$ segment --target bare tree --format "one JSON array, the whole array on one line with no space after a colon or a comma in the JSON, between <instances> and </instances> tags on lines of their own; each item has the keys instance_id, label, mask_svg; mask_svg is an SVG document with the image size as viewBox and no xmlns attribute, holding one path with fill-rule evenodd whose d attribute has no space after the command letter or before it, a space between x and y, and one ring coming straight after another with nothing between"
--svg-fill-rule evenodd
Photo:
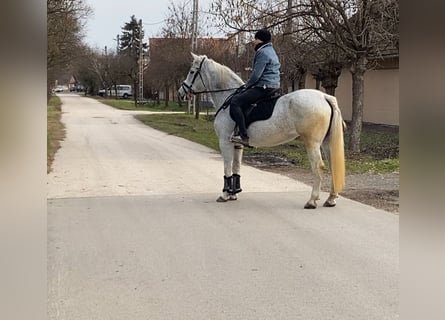
<instances>
[{"instance_id":1,"label":"bare tree","mask_svg":"<svg viewBox=\"0 0 445 320\"><path fill-rule=\"evenodd\" d=\"M110 88L113 86L115 86L124 80L124 75L126 66L123 66L121 62L121 56L115 52L106 50L104 53L95 51L90 54L89 60L87 63L88 69L94 73L97 78L101 88ZM108 90L105 90L106 94L108 94Z\"/></svg>"},{"instance_id":2,"label":"bare tree","mask_svg":"<svg viewBox=\"0 0 445 320\"><path fill-rule=\"evenodd\" d=\"M221 20L225 26L239 31L255 29L259 24L280 30L283 35L294 33L298 34L298 39L294 44L292 39L287 38L287 47L283 45L282 58L286 77L291 80L297 80L305 71L306 63L302 57L307 50L302 50L297 54L291 55L289 48L299 48L306 43L320 44L335 52L341 51L337 58L333 59L326 55L317 65L315 76L330 93L336 87L340 68L348 60L353 80L352 95L353 96L351 130L349 147L353 152L360 153L360 137L363 119L364 85L364 76L366 71L375 66L379 59L383 57L388 50L398 50L398 38L399 7L398 0L330 0L268 1L268 5L264 1L234 0L217 0L215 6Z\"/></svg>"},{"instance_id":3,"label":"bare tree","mask_svg":"<svg viewBox=\"0 0 445 320\"><path fill-rule=\"evenodd\" d=\"M174 86L178 88L190 65L191 54L192 14L191 1L186 1L176 2L172 0L169 4L167 17L165 18L166 24L162 29L161 34L161 38L156 38L150 39L149 64L146 74L156 91L163 91L165 94L165 103L167 106L169 99L170 89ZM198 23L200 27L197 35L201 35L206 23L202 18Z\"/></svg>"},{"instance_id":4,"label":"bare tree","mask_svg":"<svg viewBox=\"0 0 445 320\"><path fill-rule=\"evenodd\" d=\"M353 82L352 95L352 112L351 131L349 147L353 153L360 153L360 138L363 120L364 98L364 77L367 70L374 67L376 61L383 56L387 50L398 46L398 25L399 17L397 0L375 0L371 1L363 0L347 1L343 0L311 0L312 13L306 21L324 42L336 46L342 50L350 62L350 70Z\"/></svg>"},{"instance_id":5,"label":"bare tree","mask_svg":"<svg viewBox=\"0 0 445 320\"><path fill-rule=\"evenodd\" d=\"M349 63L342 51L338 47L317 41L312 44L312 48L309 53L310 57L309 71L312 74L316 81L316 87L318 90L322 86L328 94L335 95L335 91L338 85L338 80L344 67Z\"/></svg>"},{"instance_id":6,"label":"bare tree","mask_svg":"<svg viewBox=\"0 0 445 320\"><path fill-rule=\"evenodd\" d=\"M122 61L122 56L118 54L115 50L108 50L106 46L103 50L97 49L85 48L83 55L78 57L73 62L71 70L71 73L75 75L80 84L86 88L86 94L95 95L98 93L98 89L103 88L111 88L116 85L125 81L129 81L126 75L127 69L126 71L127 66ZM108 95L108 90L106 90L104 94Z\"/></svg>"},{"instance_id":7,"label":"bare tree","mask_svg":"<svg viewBox=\"0 0 445 320\"><path fill-rule=\"evenodd\" d=\"M215 13L217 20L216 22L220 29L227 32L227 28L230 30L236 30L239 32L252 32L266 26L270 27L279 26L288 21L288 5L287 1L253 0L216 0L212 5L212 9Z\"/></svg>"},{"instance_id":8,"label":"bare tree","mask_svg":"<svg viewBox=\"0 0 445 320\"><path fill-rule=\"evenodd\" d=\"M146 73L146 77L157 92L165 92L165 104L168 105L170 89L172 85L178 87L189 67L191 57L190 54L190 39L170 38L152 38L150 41L149 57L150 61Z\"/></svg>"},{"instance_id":9,"label":"bare tree","mask_svg":"<svg viewBox=\"0 0 445 320\"><path fill-rule=\"evenodd\" d=\"M62 71L70 68L73 59L84 53L82 42L85 19L91 14L91 9L81 0L47 0L47 70L48 92L48 99L50 95L50 90L56 79Z\"/></svg>"},{"instance_id":10,"label":"bare tree","mask_svg":"<svg viewBox=\"0 0 445 320\"><path fill-rule=\"evenodd\" d=\"M97 59L98 54L90 48L86 48L84 55L77 59L72 68L72 72L76 77L80 84L85 87L85 94L91 94L89 95L97 94L98 89L103 86L103 81L104 75L101 73L98 74L96 66L98 66Z\"/></svg>"},{"instance_id":11,"label":"bare tree","mask_svg":"<svg viewBox=\"0 0 445 320\"><path fill-rule=\"evenodd\" d=\"M192 30L192 8L189 1L182 0L181 2L175 2L174 0L170 0L168 7L168 12L165 24L161 31L162 36L165 38L179 38L184 39L191 38Z\"/></svg>"}]
</instances>

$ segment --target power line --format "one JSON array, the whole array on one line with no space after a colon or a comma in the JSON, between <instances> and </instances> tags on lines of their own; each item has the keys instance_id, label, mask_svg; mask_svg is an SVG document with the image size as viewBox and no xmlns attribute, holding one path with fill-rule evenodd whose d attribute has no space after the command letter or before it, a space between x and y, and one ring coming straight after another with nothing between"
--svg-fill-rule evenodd
<instances>
[{"instance_id":1,"label":"power line","mask_svg":"<svg viewBox=\"0 0 445 320\"><path fill-rule=\"evenodd\" d=\"M148 25L148 26L161 24L167 21L166 19L163 20L158 22L150 23L143 23L143 25Z\"/></svg>"}]
</instances>

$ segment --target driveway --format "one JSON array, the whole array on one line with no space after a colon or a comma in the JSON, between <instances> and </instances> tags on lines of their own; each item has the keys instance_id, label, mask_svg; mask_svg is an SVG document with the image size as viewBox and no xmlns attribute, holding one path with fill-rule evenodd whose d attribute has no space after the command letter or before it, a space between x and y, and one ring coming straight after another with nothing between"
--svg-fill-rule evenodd
<instances>
[{"instance_id":1,"label":"driveway","mask_svg":"<svg viewBox=\"0 0 445 320\"><path fill-rule=\"evenodd\" d=\"M223 185L223 164L219 154L203 146L148 128L133 118L133 112L116 110L92 99L74 95L62 95L63 121L66 127L66 138L56 156L52 171L48 176L48 313L50 319L264 319L398 319L398 216L343 198L337 199L338 207L304 210L303 206L310 194L310 187L287 177L244 166L241 173L243 191L238 200L226 203L215 202ZM322 201L328 196L323 192Z\"/></svg>"}]
</instances>

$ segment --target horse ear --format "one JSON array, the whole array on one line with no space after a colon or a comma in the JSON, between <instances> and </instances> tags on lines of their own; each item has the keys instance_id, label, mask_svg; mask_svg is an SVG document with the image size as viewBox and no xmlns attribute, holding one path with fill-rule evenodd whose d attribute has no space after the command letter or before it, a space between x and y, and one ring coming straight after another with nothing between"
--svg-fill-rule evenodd
<instances>
[{"instance_id":1,"label":"horse ear","mask_svg":"<svg viewBox=\"0 0 445 320\"><path fill-rule=\"evenodd\" d=\"M192 52L191 53L191 54L194 60L198 58L198 56Z\"/></svg>"}]
</instances>

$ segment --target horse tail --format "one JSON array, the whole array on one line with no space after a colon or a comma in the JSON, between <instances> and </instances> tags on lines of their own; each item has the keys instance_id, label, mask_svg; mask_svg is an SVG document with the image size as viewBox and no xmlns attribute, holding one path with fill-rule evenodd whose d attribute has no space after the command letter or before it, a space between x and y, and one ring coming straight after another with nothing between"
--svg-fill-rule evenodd
<instances>
[{"instance_id":1,"label":"horse tail","mask_svg":"<svg viewBox=\"0 0 445 320\"><path fill-rule=\"evenodd\" d=\"M332 177L333 191L337 193L341 192L345 184L345 166L344 145L344 141L343 130L345 127L345 123L342 118L341 111L338 106L337 99L333 96L329 95L325 95L325 99L331 107L332 111L331 121L330 126L330 130L328 133L330 137L329 143L330 157L330 164Z\"/></svg>"}]
</instances>

